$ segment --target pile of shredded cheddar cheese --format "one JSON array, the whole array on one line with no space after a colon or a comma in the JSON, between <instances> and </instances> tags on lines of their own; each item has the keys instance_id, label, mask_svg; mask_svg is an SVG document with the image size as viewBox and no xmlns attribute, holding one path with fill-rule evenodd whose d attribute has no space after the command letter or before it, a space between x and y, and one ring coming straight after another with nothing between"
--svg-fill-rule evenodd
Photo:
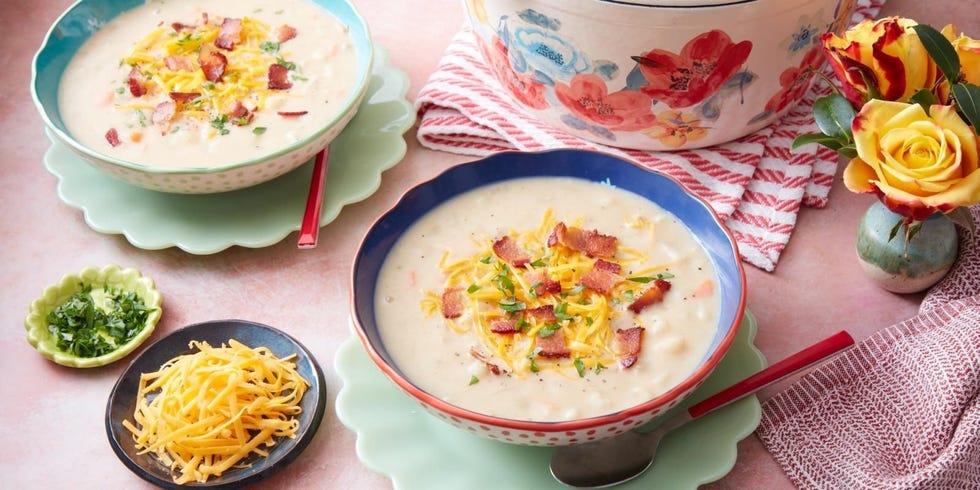
<instances>
[{"instance_id":1,"label":"pile of shredded cheddar cheese","mask_svg":"<svg viewBox=\"0 0 980 490\"><path fill-rule=\"evenodd\" d=\"M267 73L270 63L286 63L282 57L288 53L279 53L280 44L273 39L269 26L254 18L244 16L241 20L240 42L235 45L233 50L222 50L228 61L222 81L209 82L199 64L198 55L203 45L213 44L219 33L221 25L221 17L212 16L207 23L178 31L167 25L159 27L135 44L130 54L121 60L122 64L138 68L146 78L145 85L151 94L194 93L201 94L188 104L180 104L180 114L207 121L230 111L237 102L246 102L257 111L263 110L267 98L272 92L267 86ZM126 110L153 110L153 102L136 99L133 103L119 106ZM176 57L191 65L192 69L171 69L165 61L169 57Z\"/></svg>"},{"instance_id":2,"label":"pile of shredded cheddar cheese","mask_svg":"<svg viewBox=\"0 0 980 490\"><path fill-rule=\"evenodd\" d=\"M614 331L610 321L623 312L619 305L628 304L643 286L640 277L664 272L670 263L636 269L649 261L641 251L620 245L613 260L634 276L621 282L605 295L584 287L580 284L583 275L593 268L595 259L566 247L548 247L548 237L558 222L549 208L537 229L522 231L510 230L508 236L534 257L527 267L517 268L496 256L492 250L493 238L477 239L477 254L453 261L448 252L440 259L440 268L446 276L445 288L458 287L464 291L466 314L456 319L444 319L458 333L475 335L489 355L505 363L509 371L519 377L541 370L564 370L574 364L580 378L589 371L597 373L615 363L617 355L613 347ZM551 304L558 321L549 323L528 315L519 320L520 331L510 335L499 335L490 330L494 321L508 318L515 310L503 306L513 306L522 310L530 310ZM546 359L538 356L537 341L543 329L552 330L543 335L563 335L571 353L570 360ZM529 284L524 277L525 272L544 267L548 276L561 284L561 293L538 296L535 291L536 284ZM426 290L420 305L427 318L438 313L442 305L441 293ZM641 217L627 224L654 233L654 225Z\"/></svg>"},{"instance_id":3,"label":"pile of shredded cheddar cheese","mask_svg":"<svg viewBox=\"0 0 980 490\"><path fill-rule=\"evenodd\" d=\"M206 342L192 341L189 346L199 351L172 359L155 372L142 374L134 414L135 425L126 419L122 424L130 431L141 454L150 453L172 469L175 483L206 482L209 477L221 475L230 468L250 466L242 460L254 453L262 457L268 456L267 448L276 444L276 438L287 437L294 438L299 426L298 416L302 410L299 403L310 384L296 371L292 357L279 359L265 347L251 348L231 339L226 346L212 347Z\"/></svg>"}]
</instances>

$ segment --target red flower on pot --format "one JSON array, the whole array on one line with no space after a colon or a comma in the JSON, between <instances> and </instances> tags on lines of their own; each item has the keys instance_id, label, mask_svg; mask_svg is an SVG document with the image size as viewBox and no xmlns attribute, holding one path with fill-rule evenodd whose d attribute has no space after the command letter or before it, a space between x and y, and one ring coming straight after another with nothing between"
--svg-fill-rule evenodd
<instances>
[{"instance_id":1,"label":"red flower on pot","mask_svg":"<svg viewBox=\"0 0 980 490\"><path fill-rule=\"evenodd\" d=\"M786 69L780 76L781 90L771 97L765 106L766 111L778 112L791 103L800 99L809 86L809 83L813 76L814 70L823 62L822 50L818 45L805 54L799 66Z\"/></svg>"},{"instance_id":2,"label":"red flower on pot","mask_svg":"<svg viewBox=\"0 0 980 490\"><path fill-rule=\"evenodd\" d=\"M700 102L715 92L734 74L743 66L752 49L752 43L746 40L735 44L725 32L718 30L712 30L701 34L690 40L678 54L659 49L654 49L640 56L632 57L639 65L640 72L650 85L639 87L645 94L674 108L688 107Z\"/></svg>"},{"instance_id":3,"label":"red flower on pot","mask_svg":"<svg viewBox=\"0 0 980 490\"><path fill-rule=\"evenodd\" d=\"M487 46L480 36L476 36L476 40L491 71L509 93L519 102L530 108L543 109L548 107L548 103L545 97L545 86L529 76L516 73L510 65L508 49L499 37L494 36L493 47Z\"/></svg>"},{"instance_id":4,"label":"red flower on pot","mask_svg":"<svg viewBox=\"0 0 980 490\"><path fill-rule=\"evenodd\" d=\"M555 93L559 101L581 120L613 130L630 131L647 128L657 121L651 110L651 99L641 92L633 90L625 90L609 93L605 81L599 76L592 74L578 74L573 77L568 85L560 82L555 84Z\"/></svg>"}]
</instances>

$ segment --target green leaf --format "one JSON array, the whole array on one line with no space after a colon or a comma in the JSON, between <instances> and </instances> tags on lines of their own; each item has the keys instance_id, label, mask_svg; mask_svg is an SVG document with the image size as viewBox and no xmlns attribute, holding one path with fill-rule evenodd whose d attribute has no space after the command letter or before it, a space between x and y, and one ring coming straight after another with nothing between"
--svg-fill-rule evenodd
<instances>
[{"instance_id":1,"label":"green leaf","mask_svg":"<svg viewBox=\"0 0 980 490\"><path fill-rule=\"evenodd\" d=\"M920 105L928 114L931 106L940 103L937 97L932 92L924 88L914 94L909 98L909 102Z\"/></svg>"},{"instance_id":2,"label":"green leaf","mask_svg":"<svg viewBox=\"0 0 980 490\"><path fill-rule=\"evenodd\" d=\"M472 375L469 382L469 385L474 385L478 383L479 382L479 378L474 375Z\"/></svg>"},{"instance_id":3,"label":"green leaf","mask_svg":"<svg viewBox=\"0 0 980 490\"><path fill-rule=\"evenodd\" d=\"M842 142L840 139L820 133L807 133L799 136L795 138L790 149L795 150L800 147L809 144L819 144L835 151L838 151L846 142Z\"/></svg>"},{"instance_id":4,"label":"green leaf","mask_svg":"<svg viewBox=\"0 0 980 490\"><path fill-rule=\"evenodd\" d=\"M585 377L585 367L584 363L580 358L576 357L573 364L580 378Z\"/></svg>"},{"instance_id":5,"label":"green leaf","mask_svg":"<svg viewBox=\"0 0 980 490\"><path fill-rule=\"evenodd\" d=\"M847 158L852 159L858 156L856 148L853 144L849 144L844 146L837 150L839 154Z\"/></svg>"},{"instance_id":6,"label":"green leaf","mask_svg":"<svg viewBox=\"0 0 980 490\"><path fill-rule=\"evenodd\" d=\"M976 226L968 207L961 206L946 214L946 215L953 223L965 229L971 234L976 234Z\"/></svg>"},{"instance_id":7,"label":"green leaf","mask_svg":"<svg viewBox=\"0 0 980 490\"><path fill-rule=\"evenodd\" d=\"M857 113L846 98L840 94L834 93L817 99L813 105L814 118L819 128L825 135L851 142L851 124Z\"/></svg>"},{"instance_id":8,"label":"green leaf","mask_svg":"<svg viewBox=\"0 0 980 490\"><path fill-rule=\"evenodd\" d=\"M919 24L912 27L920 39L927 52L950 83L955 83L959 77L960 67L960 61L953 46L949 41L941 32L930 26L922 24Z\"/></svg>"},{"instance_id":9,"label":"green leaf","mask_svg":"<svg viewBox=\"0 0 980 490\"><path fill-rule=\"evenodd\" d=\"M963 83L952 85L952 93L956 100L958 111L960 111L974 129L975 135L980 127L980 86Z\"/></svg>"}]
</instances>

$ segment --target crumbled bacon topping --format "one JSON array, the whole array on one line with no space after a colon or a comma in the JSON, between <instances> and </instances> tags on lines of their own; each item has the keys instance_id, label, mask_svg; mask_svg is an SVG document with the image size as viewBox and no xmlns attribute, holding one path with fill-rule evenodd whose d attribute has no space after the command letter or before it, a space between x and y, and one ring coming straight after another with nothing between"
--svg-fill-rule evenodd
<instances>
[{"instance_id":1,"label":"crumbled bacon topping","mask_svg":"<svg viewBox=\"0 0 980 490\"><path fill-rule=\"evenodd\" d=\"M471 347L470 355L476 359L484 363L487 368L492 374L497 375L501 374L502 370L485 355L478 351L475 347Z\"/></svg>"},{"instance_id":2,"label":"crumbled bacon topping","mask_svg":"<svg viewBox=\"0 0 980 490\"><path fill-rule=\"evenodd\" d=\"M228 62L227 57L210 44L203 44L199 52L199 57L198 61L204 74L206 79L211 82L216 83L221 81L225 73Z\"/></svg>"},{"instance_id":3,"label":"crumbled bacon topping","mask_svg":"<svg viewBox=\"0 0 980 490\"><path fill-rule=\"evenodd\" d=\"M543 296L547 294L556 294L561 293L561 286L560 282L553 280L548 276L547 269L543 268L529 270L524 273L524 279L534 290L536 296Z\"/></svg>"},{"instance_id":4,"label":"crumbled bacon topping","mask_svg":"<svg viewBox=\"0 0 980 490\"><path fill-rule=\"evenodd\" d=\"M621 265L617 263L612 262L601 259L597 259L594 265L595 269L607 271L616 274L621 274Z\"/></svg>"},{"instance_id":5,"label":"crumbled bacon topping","mask_svg":"<svg viewBox=\"0 0 980 490\"><path fill-rule=\"evenodd\" d=\"M111 128L106 132L105 137L108 143L113 147L119 146L121 143L117 130L115 128Z\"/></svg>"},{"instance_id":6,"label":"crumbled bacon topping","mask_svg":"<svg viewBox=\"0 0 980 490\"><path fill-rule=\"evenodd\" d=\"M666 292L670 290L671 286L670 282L664 279L657 279L652 286L647 289L642 295L631 303L627 308L638 315L645 307L661 302Z\"/></svg>"},{"instance_id":7,"label":"crumbled bacon topping","mask_svg":"<svg viewBox=\"0 0 980 490\"><path fill-rule=\"evenodd\" d=\"M213 43L218 47L227 50L232 50L241 40L240 36L242 28L242 20L239 18L231 18L225 17L220 27L219 34Z\"/></svg>"},{"instance_id":8,"label":"crumbled bacon topping","mask_svg":"<svg viewBox=\"0 0 980 490\"><path fill-rule=\"evenodd\" d=\"M626 329L617 329L614 339L614 349L620 357L619 358L620 365L624 368L629 368L635 364L641 351L644 328L637 326Z\"/></svg>"},{"instance_id":9,"label":"crumbled bacon topping","mask_svg":"<svg viewBox=\"0 0 980 490\"><path fill-rule=\"evenodd\" d=\"M545 337L539 336L537 340L537 346L540 350L538 355L547 358L563 358L570 357L571 352L567 346L563 335L560 331L557 331Z\"/></svg>"},{"instance_id":10,"label":"crumbled bacon topping","mask_svg":"<svg viewBox=\"0 0 980 490\"><path fill-rule=\"evenodd\" d=\"M158 104L154 109L151 115L151 122L156 126L160 128L163 133L165 133L169 130L170 124L176 112L176 103L172 100L167 100Z\"/></svg>"},{"instance_id":11,"label":"crumbled bacon topping","mask_svg":"<svg viewBox=\"0 0 980 490\"><path fill-rule=\"evenodd\" d=\"M504 236L494 242L492 247L495 254L502 259L515 267L524 267L529 263L531 258L528 253L524 250L513 240L508 236Z\"/></svg>"},{"instance_id":12,"label":"crumbled bacon topping","mask_svg":"<svg viewBox=\"0 0 980 490\"><path fill-rule=\"evenodd\" d=\"M184 56L174 55L164 57L164 63L167 68L174 71L182 70L183 71L193 71L195 67L191 59Z\"/></svg>"},{"instance_id":13,"label":"crumbled bacon topping","mask_svg":"<svg viewBox=\"0 0 980 490\"><path fill-rule=\"evenodd\" d=\"M463 312L463 303L462 288L456 287L450 287L445 289L442 295L442 303L441 310L443 317L448 319L453 318L457 318L461 316Z\"/></svg>"},{"instance_id":14,"label":"crumbled bacon topping","mask_svg":"<svg viewBox=\"0 0 980 490\"><path fill-rule=\"evenodd\" d=\"M548 322L554 322L558 320L554 312L554 306L549 304L550 305L544 305L526 310L526 314L541 321Z\"/></svg>"},{"instance_id":15,"label":"crumbled bacon topping","mask_svg":"<svg viewBox=\"0 0 980 490\"><path fill-rule=\"evenodd\" d=\"M140 97L147 92L145 85L146 79L145 75L135 66L130 71L128 77L128 86L131 94L135 97Z\"/></svg>"},{"instance_id":16,"label":"crumbled bacon topping","mask_svg":"<svg viewBox=\"0 0 980 490\"><path fill-rule=\"evenodd\" d=\"M254 113L244 106L240 101L236 101L235 104L227 114L233 124L240 126L248 125L252 120L254 116Z\"/></svg>"},{"instance_id":17,"label":"crumbled bacon topping","mask_svg":"<svg viewBox=\"0 0 980 490\"><path fill-rule=\"evenodd\" d=\"M499 334L513 334L519 331L516 326L516 320L511 320L499 319L493 321L490 328L491 332Z\"/></svg>"},{"instance_id":18,"label":"crumbled bacon topping","mask_svg":"<svg viewBox=\"0 0 980 490\"><path fill-rule=\"evenodd\" d=\"M566 226L563 222L559 222L554 229L548 240L548 246L553 247L559 244L563 245L573 250L584 253L590 257L598 257L609 258L615 254L618 243L617 237L602 234L595 230L583 230L579 228Z\"/></svg>"},{"instance_id":19,"label":"crumbled bacon topping","mask_svg":"<svg viewBox=\"0 0 980 490\"><path fill-rule=\"evenodd\" d=\"M200 97L200 93L194 92L170 92L169 97L174 101L180 104L184 104L190 102L199 97Z\"/></svg>"},{"instance_id":20,"label":"crumbled bacon topping","mask_svg":"<svg viewBox=\"0 0 980 490\"><path fill-rule=\"evenodd\" d=\"M194 28L196 27L192 24L185 24L181 22L174 22L170 25L174 31L179 32L185 30L189 30Z\"/></svg>"},{"instance_id":21,"label":"crumbled bacon topping","mask_svg":"<svg viewBox=\"0 0 980 490\"><path fill-rule=\"evenodd\" d=\"M294 27L284 24L277 29L277 38L278 42L283 43L292 39L296 37L297 31Z\"/></svg>"},{"instance_id":22,"label":"crumbled bacon topping","mask_svg":"<svg viewBox=\"0 0 980 490\"><path fill-rule=\"evenodd\" d=\"M605 294L611 291L623 279L620 275L601 268L595 268L582 275L580 282L582 285L601 294Z\"/></svg>"},{"instance_id":23,"label":"crumbled bacon topping","mask_svg":"<svg viewBox=\"0 0 980 490\"><path fill-rule=\"evenodd\" d=\"M268 74L268 88L274 90L286 90L292 88L292 83L289 81L287 76L288 72L288 68L278 63L274 63L269 65Z\"/></svg>"}]
</instances>

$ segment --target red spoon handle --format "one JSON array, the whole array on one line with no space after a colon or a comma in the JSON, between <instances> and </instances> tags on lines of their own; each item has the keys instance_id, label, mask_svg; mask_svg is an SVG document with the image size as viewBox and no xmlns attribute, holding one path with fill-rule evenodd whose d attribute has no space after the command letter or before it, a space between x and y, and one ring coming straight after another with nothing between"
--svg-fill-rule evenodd
<instances>
[{"instance_id":1,"label":"red spoon handle","mask_svg":"<svg viewBox=\"0 0 980 490\"><path fill-rule=\"evenodd\" d=\"M845 331L841 331L768 367L712 396L690 407L688 412L692 418L696 418L739 399L743 397L780 380L798 371L827 358L854 344L854 339Z\"/></svg>"},{"instance_id":2,"label":"red spoon handle","mask_svg":"<svg viewBox=\"0 0 980 490\"><path fill-rule=\"evenodd\" d=\"M312 248L316 246L320 224L320 213L323 197L325 176L327 171L329 146L317 154L311 179L310 188L299 233L298 248Z\"/></svg>"}]
</instances>

